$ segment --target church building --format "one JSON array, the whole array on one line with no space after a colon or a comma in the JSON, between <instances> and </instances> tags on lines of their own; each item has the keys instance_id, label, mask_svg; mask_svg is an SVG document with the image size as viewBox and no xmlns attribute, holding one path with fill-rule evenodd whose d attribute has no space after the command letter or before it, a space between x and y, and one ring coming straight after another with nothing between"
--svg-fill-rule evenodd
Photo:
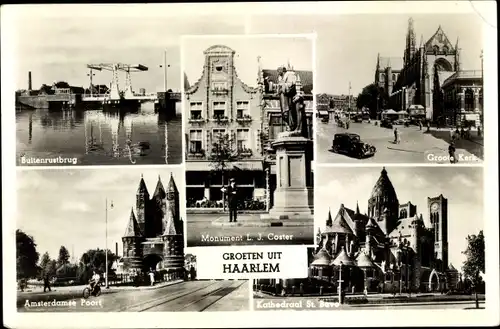
<instances>
[{"instance_id":1,"label":"church building","mask_svg":"<svg viewBox=\"0 0 500 329\"><path fill-rule=\"evenodd\" d=\"M417 211L417 206L409 202L401 203L384 167L372 191L368 203L368 210L362 213L357 205L354 209L341 204L334 217L329 210L325 230L318 232L318 247L309 268L310 276L336 284L341 270L343 285L348 290L389 292L398 291L433 291L447 288L451 269L448 263L448 200L442 195L427 198L428 216L425 220Z\"/></svg>"},{"instance_id":2,"label":"church building","mask_svg":"<svg viewBox=\"0 0 500 329\"><path fill-rule=\"evenodd\" d=\"M468 121L467 125L479 126L482 109L482 76L475 71L461 71L459 39L453 45L440 25L432 36L425 42L422 34L418 45L414 28L413 19L409 18L406 39L406 46L402 57L385 57L378 55L377 60L375 78L375 85L381 89L388 98L388 103L385 107L398 111L408 111L409 116L419 118L450 125L459 125L464 121ZM468 97L469 88L472 96ZM453 88L447 87L453 85Z\"/></svg>"},{"instance_id":3,"label":"church building","mask_svg":"<svg viewBox=\"0 0 500 329\"><path fill-rule=\"evenodd\" d=\"M184 231L183 222L180 215L179 192L172 175L165 189L159 176L156 188L151 196L142 177L136 195L136 211L132 207L126 229L122 238L123 246L123 256L120 266L124 273L146 272L152 269L164 273L166 281L184 277Z\"/></svg>"}]
</instances>

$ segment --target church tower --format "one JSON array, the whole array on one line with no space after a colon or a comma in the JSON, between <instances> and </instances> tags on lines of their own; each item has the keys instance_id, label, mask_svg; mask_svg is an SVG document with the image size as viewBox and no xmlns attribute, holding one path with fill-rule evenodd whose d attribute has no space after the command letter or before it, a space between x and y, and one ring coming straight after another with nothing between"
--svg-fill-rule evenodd
<instances>
[{"instance_id":1,"label":"church tower","mask_svg":"<svg viewBox=\"0 0 500 329\"><path fill-rule=\"evenodd\" d=\"M394 188L390 180L384 167L378 180L373 188L371 196L368 202L368 216L375 219L378 223L383 232L387 235L396 227L399 214L399 202Z\"/></svg>"},{"instance_id":2,"label":"church tower","mask_svg":"<svg viewBox=\"0 0 500 329\"><path fill-rule=\"evenodd\" d=\"M148 237L147 233L149 233L146 227L146 220L147 214L146 216L150 196L148 191L144 179L141 173L141 178L138 189L136 195L136 203L137 219L138 227L141 233L146 235Z\"/></svg>"},{"instance_id":3,"label":"church tower","mask_svg":"<svg viewBox=\"0 0 500 329\"><path fill-rule=\"evenodd\" d=\"M151 201L154 206L154 216L153 214L154 225L150 236L161 236L164 230L163 219L164 215L166 212L166 193L160 177L158 175L158 181Z\"/></svg>"},{"instance_id":4,"label":"church tower","mask_svg":"<svg viewBox=\"0 0 500 329\"><path fill-rule=\"evenodd\" d=\"M129 269L138 270L142 269L142 255L143 257L142 243L144 239L143 235L139 228L139 225L136 219L133 209L131 211L130 218L123 237L122 236L123 250L124 265Z\"/></svg>"},{"instance_id":5,"label":"church tower","mask_svg":"<svg viewBox=\"0 0 500 329\"><path fill-rule=\"evenodd\" d=\"M164 245L164 267L176 277L180 277L184 270L184 233L183 222L180 217L179 198L179 193L172 175L171 177L166 192L166 212L163 219L164 227L162 238Z\"/></svg>"},{"instance_id":6,"label":"church tower","mask_svg":"<svg viewBox=\"0 0 500 329\"><path fill-rule=\"evenodd\" d=\"M406 37L406 47L404 57L404 66L406 67L408 66L416 51L416 40L413 23L413 19L409 17L408 24L408 29Z\"/></svg>"},{"instance_id":7,"label":"church tower","mask_svg":"<svg viewBox=\"0 0 500 329\"><path fill-rule=\"evenodd\" d=\"M434 248L435 256L434 258L441 261L441 266L437 269L440 271L446 271L448 264L448 200L441 195L432 198L428 198L428 203L430 226L432 228L434 236Z\"/></svg>"}]
</instances>

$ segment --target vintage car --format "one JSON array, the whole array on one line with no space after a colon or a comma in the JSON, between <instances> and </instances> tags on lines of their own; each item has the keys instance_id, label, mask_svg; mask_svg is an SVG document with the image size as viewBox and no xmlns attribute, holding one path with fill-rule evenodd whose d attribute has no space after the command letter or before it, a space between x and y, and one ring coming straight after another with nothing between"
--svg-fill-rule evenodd
<instances>
[{"instance_id":1,"label":"vintage car","mask_svg":"<svg viewBox=\"0 0 500 329\"><path fill-rule=\"evenodd\" d=\"M393 128L393 124L390 120L386 119L382 119L380 123L380 127L383 127L391 129Z\"/></svg>"},{"instance_id":2,"label":"vintage car","mask_svg":"<svg viewBox=\"0 0 500 329\"><path fill-rule=\"evenodd\" d=\"M363 121L363 117L360 115L358 115L354 117L353 120L355 123L362 123Z\"/></svg>"},{"instance_id":3,"label":"vintage car","mask_svg":"<svg viewBox=\"0 0 500 329\"><path fill-rule=\"evenodd\" d=\"M405 121L406 120L401 119L397 119L392 122L394 126L395 125L403 125Z\"/></svg>"},{"instance_id":4,"label":"vintage car","mask_svg":"<svg viewBox=\"0 0 500 329\"><path fill-rule=\"evenodd\" d=\"M367 157L375 155L376 150L375 146L362 142L358 134L350 133L339 133L334 135L334 138L332 144L332 151L335 153L342 153L351 156L359 158Z\"/></svg>"}]
</instances>

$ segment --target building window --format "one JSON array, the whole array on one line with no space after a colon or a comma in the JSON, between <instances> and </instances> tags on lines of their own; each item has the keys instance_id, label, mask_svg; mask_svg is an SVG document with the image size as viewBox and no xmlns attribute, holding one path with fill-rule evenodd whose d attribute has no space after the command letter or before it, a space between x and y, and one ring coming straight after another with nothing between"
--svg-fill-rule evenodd
<instances>
[{"instance_id":1,"label":"building window","mask_svg":"<svg viewBox=\"0 0 500 329\"><path fill-rule=\"evenodd\" d=\"M395 82L396 80L396 75L394 74L392 74L392 81Z\"/></svg>"},{"instance_id":2,"label":"building window","mask_svg":"<svg viewBox=\"0 0 500 329\"><path fill-rule=\"evenodd\" d=\"M380 82L384 82L385 80L385 74L381 73L380 76Z\"/></svg>"},{"instance_id":3,"label":"building window","mask_svg":"<svg viewBox=\"0 0 500 329\"><path fill-rule=\"evenodd\" d=\"M202 130L200 129L198 130L190 130L189 139L189 149L190 153L197 153L201 152L202 148Z\"/></svg>"},{"instance_id":4,"label":"building window","mask_svg":"<svg viewBox=\"0 0 500 329\"><path fill-rule=\"evenodd\" d=\"M212 85L212 90L215 91L223 91L227 90L227 83L225 82L213 82Z\"/></svg>"},{"instance_id":5,"label":"building window","mask_svg":"<svg viewBox=\"0 0 500 329\"><path fill-rule=\"evenodd\" d=\"M202 102L191 102L190 105L190 118L195 120L198 119L202 119Z\"/></svg>"},{"instance_id":6,"label":"building window","mask_svg":"<svg viewBox=\"0 0 500 329\"><path fill-rule=\"evenodd\" d=\"M215 140L216 140L223 137L226 133L226 130L224 129L213 129L213 136Z\"/></svg>"},{"instance_id":7,"label":"building window","mask_svg":"<svg viewBox=\"0 0 500 329\"><path fill-rule=\"evenodd\" d=\"M226 107L226 103L224 102L213 102L213 109L214 119L221 119L225 117Z\"/></svg>"},{"instance_id":8,"label":"building window","mask_svg":"<svg viewBox=\"0 0 500 329\"><path fill-rule=\"evenodd\" d=\"M237 149L240 151L248 149L249 144L249 129L238 129L237 132Z\"/></svg>"},{"instance_id":9,"label":"building window","mask_svg":"<svg viewBox=\"0 0 500 329\"><path fill-rule=\"evenodd\" d=\"M241 119L249 115L249 102L247 101L238 101L236 102L237 112L237 118L240 119Z\"/></svg>"}]
</instances>

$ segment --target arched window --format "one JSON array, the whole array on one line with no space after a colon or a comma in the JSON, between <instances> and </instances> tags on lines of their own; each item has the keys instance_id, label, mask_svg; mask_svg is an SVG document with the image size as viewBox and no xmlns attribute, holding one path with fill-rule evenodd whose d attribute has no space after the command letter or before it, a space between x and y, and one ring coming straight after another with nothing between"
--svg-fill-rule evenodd
<instances>
[{"instance_id":1,"label":"arched window","mask_svg":"<svg viewBox=\"0 0 500 329\"><path fill-rule=\"evenodd\" d=\"M445 55L447 55L449 51L449 48L446 46L445 45L442 49Z\"/></svg>"},{"instance_id":2,"label":"arched window","mask_svg":"<svg viewBox=\"0 0 500 329\"><path fill-rule=\"evenodd\" d=\"M473 111L474 109L474 94L472 89L469 88L465 90L465 110L468 111Z\"/></svg>"},{"instance_id":3,"label":"arched window","mask_svg":"<svg viewBox=\"0 0 500 329\"><path fill-rule=\"evenodd\" d=\"M382 73L380 75L380 82L385 82L385 75L386 74Z\"/></svg>"},{"instance_id":4,"label":"arched window","mask_svg":"<svg viewBox=\"0 0 500 329\"><path fill-rule=\"evenodd\" d=\"M396 74L392 74L392 81L395 82L396 80Z\"/></svg>"},{"instance_id":5,"label":"arched window","mask_svg":"<svg viewBox=\"0 0 500 329\"><path fill-rule=\"evenodd\" d=\"M439 51L439 46L435 45L433 48L434 55L438 55L437 54Z\"/></svg>"}]
</instances>

